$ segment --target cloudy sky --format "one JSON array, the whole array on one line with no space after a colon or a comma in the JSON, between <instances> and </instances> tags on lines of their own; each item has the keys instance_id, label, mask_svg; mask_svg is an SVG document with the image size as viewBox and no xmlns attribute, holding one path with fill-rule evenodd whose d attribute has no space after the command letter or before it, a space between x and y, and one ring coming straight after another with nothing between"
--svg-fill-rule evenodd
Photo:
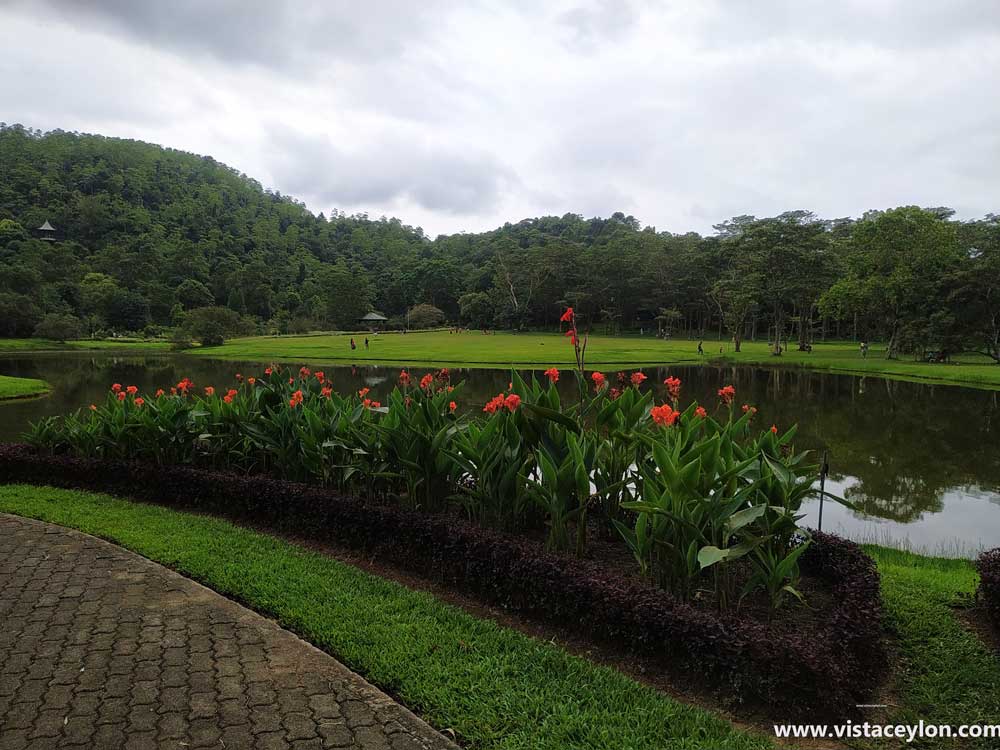
<instances>
[{"instance_id":1,"label":"cloudy sky","mask_svg":"<svg viewBox=\"0 0 1000 750\"><path fill-rule=\"evenodd\" d=\"M522 217L573 212L589 216L624 211L661 230L709 232L712 224L742 212L763 216L804 207L830 219L899 204L952 205L965 219L1000 210L1000 0L670 0L630 3L623 0L394 1L274 0L0 0L0 121L137 138L212 156L319 210L394 215L432 234L485 230Z\"/></svg>"}]
</instances>

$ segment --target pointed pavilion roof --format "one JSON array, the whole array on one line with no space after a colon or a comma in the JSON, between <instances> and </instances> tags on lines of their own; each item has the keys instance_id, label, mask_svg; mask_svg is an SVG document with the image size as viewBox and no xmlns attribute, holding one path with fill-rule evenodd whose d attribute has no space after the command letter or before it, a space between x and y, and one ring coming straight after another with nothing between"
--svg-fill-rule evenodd
<instances>
[{"instance_id":1,"label":"pointed pavilion roof","mask_svg":"<svg viewBox=\"0 0 1000 750\"><path fill-rule=\"evenodd\" d=\"M386 317L378 313L374 312L369 312L359 320L364 321L385 321L388 319Z\"/></svg>"},{"instance_id":2,"label":"pointed pavilion roof","mask_svg":"<svg viewBox=\"0 0 1000 750\"><path fill-rule=\"evenodd\" d=\"M38 226L38 231L48 231L55 232L56 230L50 223L47 219L39 228Z\"/></svg>"}]
</instances>

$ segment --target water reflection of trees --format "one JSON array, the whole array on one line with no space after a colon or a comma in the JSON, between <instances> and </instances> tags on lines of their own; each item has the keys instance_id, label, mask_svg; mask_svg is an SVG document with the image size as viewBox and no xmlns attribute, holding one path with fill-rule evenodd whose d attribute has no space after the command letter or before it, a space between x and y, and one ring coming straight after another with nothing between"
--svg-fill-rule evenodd
<instances>
[{"instance_id":1,"label":"water reflection of trees","mask_svg":"<svg viewBox=\"0 0 1000 750\"><path fill-rule=\"evenodd\" d=\"M992 492L1000 491L1000 461L997 456L994 424L999 411L997 393L944 386L783 370L757 371L736 374L750 392L757 394L766 418L785 424L796 420L800 427L799 443L806 447L830 450L832 468L837 475L851 475L857 481L846 493L866 514L904 522L916 519L922 512L940 512L944 491L970 484Z\"/></svg>"}]
</instances>

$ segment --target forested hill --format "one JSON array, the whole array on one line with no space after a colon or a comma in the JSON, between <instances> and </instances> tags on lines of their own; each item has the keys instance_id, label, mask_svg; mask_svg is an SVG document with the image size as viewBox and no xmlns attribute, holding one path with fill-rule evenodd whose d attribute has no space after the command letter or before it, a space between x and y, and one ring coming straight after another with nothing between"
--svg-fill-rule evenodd
<instances>
[{"instance_id":1,"label":"forested hill","mask_svg":"<svg viewBox=\"0 0 1000 750\"><path fill-rule=\"evenodd\" d=\"M651 329L689 332L726 331L727 337L793 335L803 347L821 333L890 339L893 351L983 351L1000 359L1000 217L959 223L950 209L908 207L868 212L858 219L825 220L801 209L764 219L741 215L716 226L713 237L657 231L619 212L606 219L574 215L528 219L487 232L430 238L395 219L311 214L304 206L211 159L137 141L0 125L0 335L23 336L57 330L155 332L188 324L207 309L242 317L242 330L291 332L356 326L357 319L372 309L415 327L448 321L478 327L555 326L563 306L573 305L584 324L597 330ZM56 229L56 242L45 241L37 228L48 220Z\"/></svg>"}]
</instances>

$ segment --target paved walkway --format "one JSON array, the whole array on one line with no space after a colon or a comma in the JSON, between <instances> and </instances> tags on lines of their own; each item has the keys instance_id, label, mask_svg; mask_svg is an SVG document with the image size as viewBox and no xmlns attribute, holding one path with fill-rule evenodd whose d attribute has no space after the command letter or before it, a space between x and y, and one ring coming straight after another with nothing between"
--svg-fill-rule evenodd
<instances>
[{"instance_id":1,"label":"paved walkway","mask_svg":"<svg viewBox=\"0 0 1000 750\"><path fill-rule=\"evenodd\" d=\"M226 748L230 750L284 748L387 748L391 750L443 749L456 747L401 706L330 657L270 621L161 566L96 538L59 527L0 514L0 750L31 748Z\"/></svg>"}]
</instances>

